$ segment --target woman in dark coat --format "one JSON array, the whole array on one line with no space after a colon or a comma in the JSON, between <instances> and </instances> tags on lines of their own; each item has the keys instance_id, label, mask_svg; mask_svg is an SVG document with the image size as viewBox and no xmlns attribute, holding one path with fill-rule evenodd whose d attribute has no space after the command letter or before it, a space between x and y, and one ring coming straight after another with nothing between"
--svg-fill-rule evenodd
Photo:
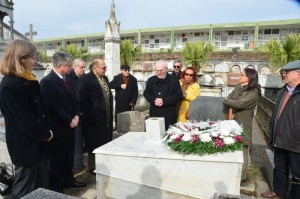
<instances>
[{"instance_id":1,"label":"woman in dark coat","mask_svg":"<svg viewBox=\"0 0 300 199\"><path fill-rule=\"evenodd\" d=\"M260 86L258 83L258 75L256 69L246 68L242 71L239 83L231 93L227 97L224 101L224 104L228 106L232 111L233 114L231 119L235 119L238 123L243 125L243 128L247 136L247 140L248 144L244 148L244 161L242 175L242 180L245 180L247 172L249 159L249 153L250 147L252 143L252 121L254 116L254 112L260 95L261 95L261 91Z\"/></svg>"},{"instance_id":2,"label":"woman in dark coat","mask_svg":"<svg viewBox=\"0 0 300 199\"><path fill-rule=\"evenodd\" d=\"M15 40L6 47L1 65L1 72L4 76L0 86L0 104L2 113L5 121L6 141L10 157L15 167L15 173L12 194L12 198L20 198L25 195L40 187L47 188L47 183L45 177L47 174L47 167L41 167L42 160L45 160L45 153L47 146L46 142L52 140L53 134L46 125L45 113L42 106L39 82L31 72L33 67L37 64L36 56L37 50L35 46L29 42L22 40Z\"/></svg>"}]
</instances>

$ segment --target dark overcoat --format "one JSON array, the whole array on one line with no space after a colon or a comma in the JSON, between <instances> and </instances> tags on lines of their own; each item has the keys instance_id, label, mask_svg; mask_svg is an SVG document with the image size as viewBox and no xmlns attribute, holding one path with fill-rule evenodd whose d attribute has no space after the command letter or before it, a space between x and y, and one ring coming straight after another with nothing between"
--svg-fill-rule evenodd
<instances>
[{"instance_id":1,"label":"dark overcoat","mask_svg":"<svg viewBox=\"0 0 300 199\"><path fill-rule=\"evenodd\" d=\"M70 124L75 115L77 115L76 88L74 81L68 77L65 77L70 87L71 91L71 95L67 90L62 79L53 71L52 71L40 81L41 86L42 94L46 102L47 111L49 111L51 128L53 131L55 139L63 136L67 136L72 133L74 134L74 129L70 128Z\"/></svg>"},{"instance_id":2,"label":"dark overcoat","mask_svg":"<svg viewBox=\"0 0 300 199\"><path fill-rule=\"evenodd\" d=\"M29 166L38 162L41 153L46 144L45 140L50 137L49 129L46 125L45 114L41 101L40 86L38 81L30 81L26 79L12 76L4 76L0 86L0 102L1 110L5 120L5 127L6 133L5 133L8 150L10 156L13 164L20 167Z\"/></svg>"},{"instance_id":3,"label":"dark overcoat","mask_svg":"<svg viewBox=\"0 0 300 199\"><path fill-rule=\"evenodd\" d=\"M183 99L183 95L178 78L167 73L165 79L160 79L156 76L149 77L146 87L144 91L144 96L150 104L150 117L164 117L165 121L165 129L169 129L169 125L174 125L177 121L177 103ZM163 106L159 107L155 106L155 98L162 98L163 102Z\"/></svg>"},{"instance_id":4,"label":"dark overcoat","mask_svg":"<svg viewBox=\"0 0 300 199\"><path fill-rule=\"evenodd\" d=\"M122 74L118 74L120 75L116 75L110 83L110 87L111 89L115 89L116 93L115 94L115 104L116 102L115 108L115 112L116 112L115 116L119 113L126 111L130 111L131 110L131 106L128 104L131 103L135 105L137 100L138 95L138 91L137 80L134 76L130 75L129 76L128 83L126 87L126 89L122 89L120 84L124 84L124 81L122 77Z\"/></svg>"},{"instance_id":5,"label":"dark overcoat","mask_svg":"<svg viewBox=\"0 0 300 199\"><path fill-rule=\"evenodd\" d=\"M86 150L87 152L91 152L95 149L111 141L112 139L112 127L113 123L112 121L113 101L111 90L110 93L110 106L106 107L105 101L102 89L95 74L91 70L91 72L85 75L79 79L78 86L78 98L79 106L82 122L82 131L84 138ZM110 114L108 117L106 111L107 108L110 109ZM109 84L108 79L105 75L104 78L108 85ZM107 125L107 117L111 118L109 119L109 125Z\"/></svg>"},{"instance_id":6,"label":"dark overcoat","mask_svg":"<svg viewBox=\"0 0 300 199\"><path fill-rule=\"evenodd\" d=\"M248 91L247 90L247 86L242 87L240 84L236 85L234 90L226 97L228 98L224 100L224 104L232 108L233 110L233 119L237 121L238 123L243 125L243 129L244 129L249 139L249 140L251 144L252 136L252 122L254 115L254 111L259 99L260 91L256 88L252 90Z\"/></svg>"}]
</instances>

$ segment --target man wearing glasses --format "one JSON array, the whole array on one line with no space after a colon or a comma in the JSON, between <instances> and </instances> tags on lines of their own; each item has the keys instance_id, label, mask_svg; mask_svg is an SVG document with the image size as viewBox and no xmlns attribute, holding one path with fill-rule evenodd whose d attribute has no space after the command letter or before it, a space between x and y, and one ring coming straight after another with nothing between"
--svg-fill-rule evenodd
<instances>
[{"instance_id":1,"label":"man wearing glasses","mask_svg":"<svg viewBox=\"0 0 300 199\"><path fill-rule=\"evenodd\" d=\"M180 79L180 76L182 72L181 70L182 68L182 61L180 59L176 59L173 63L174 72L173 70L171 74L173 74L171 75L178 77L176 78Z\"/></svg>"},{"instance_id":2,"label":"man wearing glasses","mask_svg":"<svg viewBox=\"0 0 300 199\"><path fill-rule=\"evenodd\" d=\"M109 88L109 84L108 79L105 75L107 68L104 61L101 59L95 59L90 66L90 72L79 79L78 88L78 101L80 113L80 118L82 121L82 129L85 145L85 149L88 154L88 166L90 174L94 174L95 164L95 157L93 153L92 154L93 150L111 141L112 139L112 127L113 123L112 117L113 99L112 94Z\"/></svg>"},{"instance_id":3,"label":"man wearing glasses","mask_svg":"<svg viewBox=\"0 0 300 199\"><path fill-rule=\"evenodd\" d=\"M115 89L115 103L116 101L115 108L115 126L117 129L117 114L123 112L133 110L134 107L136 103L138 95L138 90L137 79L133 76L130 73L130 67L127 65L122 65L121 68L121 74L116 75L110 83L110 87L111 89Z\"/></svg>"},{"instance_id":4,"label":"man wearing glasses","mask_svg":"<svg viewBox=\"0 0 300 199\"><path fill-rule=\"evenodd\" d=\"M275 166L273 172L273 190L263 193L262 196L266 198L284 198L288 195L290 199L296 199L300 198L300 59L289 63L282 68L282 74L285 84L279 93L272 116L270 124L271 133L270 137L271 139L270 143L273 149L274 155L274 164ZM292 178L290 191L288 194L289 187L289 173L292 173Z\"/></svg>"}]
</instances>

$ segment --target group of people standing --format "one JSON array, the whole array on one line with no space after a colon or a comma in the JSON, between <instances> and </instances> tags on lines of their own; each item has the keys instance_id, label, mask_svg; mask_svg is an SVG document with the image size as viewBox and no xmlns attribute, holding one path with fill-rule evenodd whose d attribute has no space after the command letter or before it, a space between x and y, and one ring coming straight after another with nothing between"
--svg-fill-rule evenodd
<instances>
[{"instance_id":1,"label":"group of people standing","mask_svg":"<svg viewBox=\"0 0 300 199\"><path fill-rule=\"evenodd\" d=\"M72 56L64 52L56 52L53 56L53 70L39 82L32 73L32 69L37 63L37 49L32 43L22 40L14 40L6 47L0 67L0 72L4 75L0 87L0 107L5 120L6 140L8 151L15 169L12 198L20 198L41 186L61 193L65 187L81 187L86 186L86 182L77 181L74 177L73 170L76 131L81 130L83 134L85 150L88 154L88 166L91 173L95 168L95 158L92 151L96 148L111 141L113 128L113 97L111 89L115 89L116 108L115 113L115 122L117 127L117 114L124 111L134 110L138 95L137 79L130 74L130 67L126 65L121 66L121 74L115 76L110 83L105 75L107 67L103 59L95 59L89 66L90 72L84 75L85 62L80 59L73 60ZM293 175L290 198L300 198L300 178L298 157L300 152L299 145L299 122L298 106L300 75L300 61L290 63L283 67L283 76L286 83L279 95L271 121L271 142L275 155L274 160L275 164L273 190L262 194L265 198L284 198L288 191L289 169ZM182 64L181 60L175 60L173 64L174 71L169 75L167 61L159 60L156 64L156 75L149 78L143 95L150 104L150 117L165 117L165 129L179 121L187 122L189 118L189 103L200 95L200 87L197 81L197 70L193 67L187 67L182 72ZM261 91L258 81L258 75L255 69L246 68L241 72L239 83L223 102L229 109L228 119L233 119L242 124L248 138L244 152L244 156L249 152L252 141L252 121Z\"/></svg>"},{"instance_id":2,"label":"group of people standing","mask_svg":"<svg viewBox=\"0 0 300 199\"><path fill-rule=\"evenodd\" d=\"M80 59L73 60L72 56L65 52L55 52L52 60L53 68L50 73L41 79L40 83L32 73L32 69L37 63L37 49L32 43L22 40L14 40L6 47L0 67L0 72L4 75L0 87L0 106L5 122L7 148L15 169L12 193L12 198L20 198L34 190L40 187L63 193L64 188L71 187L75 188L84 187L88 183L75 180L73 172L74 156L75 146L75 136L83 135L84 149L88 156L88 169L93 174L95 167L95 157L92 152L96 148L111 141L113 128L113 97L110 87L116 88L116 96L121 99L116 101L117 107L116 112L131 110L135 105L138 93L136 79L129 74L130 67L126 65L121 67L121 75L115 77L110 86L108 79L105 75L107 68L103 59L96 59L89 65L90 73L84 74L86 66L84 61ZM127 89L130 94L131 98L121 91ZM127 100L127 106L123 105Z\"/></svg>"}]
</instances>

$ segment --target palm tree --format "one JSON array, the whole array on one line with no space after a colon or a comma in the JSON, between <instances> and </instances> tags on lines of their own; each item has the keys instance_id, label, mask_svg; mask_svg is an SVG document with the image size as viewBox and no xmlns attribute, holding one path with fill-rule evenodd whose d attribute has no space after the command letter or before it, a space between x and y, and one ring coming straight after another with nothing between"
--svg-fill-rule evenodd
<instances>
[{"instance_id":1,"label":"palm tree","mask_svg":"<svg viewBox=\"0 0 300 199\"><path fill-rule=\"evenodd\" d=\"M196 41L198 42L191 43L187 42L181 53L181 55L185 63L185 64L190 65L194 67L199 70L200 69L202 64L203 64L207 61L208 57L207 58L209 51L210 53L213 49L212 45L210 44L206 44L205 42L201 41Z\"/></svg>"},{"instance_id":2,"label":"palm tree","mask_svg":"<svg viewBox=\"0 0 300 199\"><path fill-rule=\"evenodd\" d=\"M120 45L120 53L121 65L130 65L134 60L137 54L141 52L141 45L137 45L135 48L131 40L123 40Z\"/></svg>"},{"instance_id":3,"label":"palm tree","mask_svg":"<svg viewBox=\"0 0 300 199\"><path fill-rule=\"evenodd\" d=\"M85 61L87 61L87 59L88 59L90 55L87 48L86 47L82 47L78 48L79 47L75 44L70 44L72 45L69 45L65 47L61 47L60 50L66 52L70 54L74 59L79 58Z\"/></svg>"},{"instance_id":4,"label":"palm tree","mask_svg":"<svg viewBox=\"0 0 300 199\"><path fill-rule=\"evenodd\" d=\"M300 59L300 34L296 34L298 35L288 35L285 39L281 40L274 39L266 43L258 49L260 51L268 54L269 63L275 67L280 67L292 61L294 61Z\"/></svg>"}]
</instances>

